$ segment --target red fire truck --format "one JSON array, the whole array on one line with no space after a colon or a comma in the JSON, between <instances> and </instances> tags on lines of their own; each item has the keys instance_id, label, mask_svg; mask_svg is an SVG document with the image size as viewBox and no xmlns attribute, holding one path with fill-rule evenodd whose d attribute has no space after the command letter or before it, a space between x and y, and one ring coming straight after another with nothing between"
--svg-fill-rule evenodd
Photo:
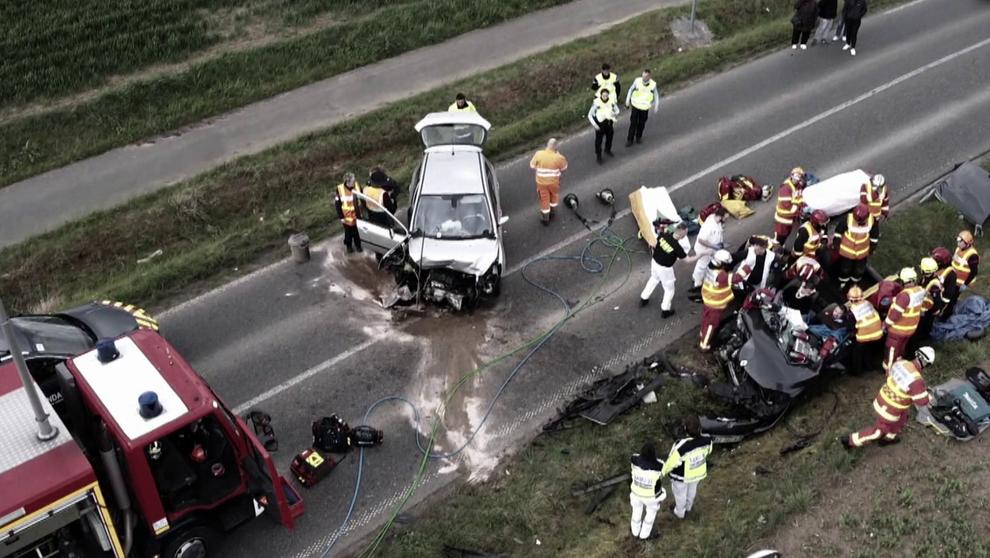
<instances>
[{"instance_id":1,"label":"red fire truck","mask_svg":"<svg viewBox=\"0 0 990 558\"><path fill-rule=\"evenodd\" d=\"M47 441L38 440L38 423L28 399L27 389L38 389L33 381L26 387L12 362L0 368L0 558L54 557L137 557L202 558L215 555L218 534L263 514L290 528L304 509L301 497L278 473L262 443L242 419L236 416L165 339L151 330L137 330L54 367L63 400L57 415L43 396L39 401L58 435Z\"/></svg>"}]
</instances>

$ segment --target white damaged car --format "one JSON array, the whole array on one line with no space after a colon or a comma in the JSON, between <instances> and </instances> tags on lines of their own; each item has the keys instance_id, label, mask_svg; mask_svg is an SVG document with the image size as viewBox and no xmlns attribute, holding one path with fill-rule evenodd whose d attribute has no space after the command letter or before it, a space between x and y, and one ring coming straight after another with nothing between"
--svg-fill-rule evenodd
<instances>
[{"instance_id":1,"label":"white damaged car","mask_svg":"<svg viewBox=\"0 0 990 558\"><path fill-rule=\"evenodd\" d=\"M473 307L481 298L497 297L505 260L501 227L509 219L501 213L498 183L493 165L484 156L482 149L491 124L476 113L460 112L429 113L415 127L425 146L424 157L412 176L409 195L410 204L405 221L392 216L393 226L388 228L359 218L358 227L363 244L382 255L380 266L395 274L398 287L396 293L384 302L387 307L402 301L410 304L420 297L435 303L448 304L456 310Z\"/></svg>"}]
</instances>

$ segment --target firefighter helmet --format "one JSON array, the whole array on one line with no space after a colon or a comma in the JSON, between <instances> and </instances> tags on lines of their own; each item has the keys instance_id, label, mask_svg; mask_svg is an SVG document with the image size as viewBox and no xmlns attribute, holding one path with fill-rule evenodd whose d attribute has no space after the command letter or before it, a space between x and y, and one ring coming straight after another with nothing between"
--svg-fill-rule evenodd
<instances>
[{"instance_id":1,"label":"firefighter helmet","mask_svg":"<svg viewBox=\"0 0 990 558\"><path fill-rule=\"evenodd\" d=\"M912 267L906 267L901 270L899 274L899 278L902 282L906 283L911 282L916 282L918 278L916 270Z\"/></svg>"},{"instance_id":2,"label":"firefighter helmet","mask_svg":"<svg viewBox=\"0 0 990 558\"><path fill-rule=\"evenodd\" d=\"M872 185L877 188L881 187L885 185L885 179L884 175L878 173L873 175L870 180Z\"/></svg>"},{"instance_id":3,"label":"firefighter helmet","mask_svg":"<svg viewBox=\"0 0 990 558\"><path fill-rule=\"evenodd\" d=\"M935 362L935 352L933 348L929 346L923 346L918 349L915 354L917 360L921 363L923 367L929 366Z\"/></svg>"},{"instance_id":4,"label":"firefighter helmet","mask_svg":"<svg viewBox=\"0 0 990 558\"><path fill-rule=\"evenodd\" d=\"M732 255L726 250L722 249L717 251L716 251L713 258L716 263L724 265L728 265L732 263Z\"/></svg>"},{"instance_id":5,"label":"firefighter helmet","mask_svg":"<svg viewBox=\"0 0 990 558\"><path fill-rule=\"evenodd\" d=\"M938 271L938 265L935 259L930 257L926 257L921 260L920 267L922 274L932 274Z\"/></svg>"},{"instance_id":6,"label":"firefighter helmet","mask_svg":"<svg viewBox=\"0 0 990 558\"><path fill-rule=\"evenodd\" d=\"M794 167L791 171L789 177L797 181L803 181L805 177L805 172L802 167L798 166L799 167Z\"/></svg>"},{"instance_id":7,"label":"firefighter helmet","mask_svg":"<svg viewBox=\"0 0 990 558\"><path fill-rule=\"evenodd\" d=\"M813 224L819 226L823 226L827 224L829 220L828 214L824 210L816 209L811 214L811 220Z\"/></svg>"},{"instance_id":8,"label":"firefighter helmet","mask_svg":"<svg viewBox=\"0 0 990 558\"><path fill-rule=\"evenodd\" d=\"M858 286L853 285L848 291L847 296L849 302L859 302L863 300L863 293L862 289Z\"/></svg>"},{"instance_id":9,"label":"firefighter helmet","mask_svg":"<svg viewBox=\"0 0 990 558\"><path fill-rule=\"evenodd\" d=\"M967 230L963 230L958 234L957 239L958 242L963 242L968 246L972 245L974 240L973 236L971 232Z\"/></svg>"},{"instance_id":10,"label":"firefighter helmet","mask_svg":"<svg viewBox=\"0 0 990 558\"><path fill-rule=\"evenodd\" d=\"M854 208L852 213L854 218L858 223L862 223L866 222L870 214L869 209L867 205L861 203Z\"/></svg>"},{"instance_id":11,"label":"firefighter helmet","mask_svg":"<svg viewBox=\"0 0 990 558\"><path fill-rule=\"evenodd\" d=\"M936 261L939 266L943 267L948 266L951 262L951 252L947 248L943 247L936 247L931 251L930 256Z\"/></svg>"}]
</instances>

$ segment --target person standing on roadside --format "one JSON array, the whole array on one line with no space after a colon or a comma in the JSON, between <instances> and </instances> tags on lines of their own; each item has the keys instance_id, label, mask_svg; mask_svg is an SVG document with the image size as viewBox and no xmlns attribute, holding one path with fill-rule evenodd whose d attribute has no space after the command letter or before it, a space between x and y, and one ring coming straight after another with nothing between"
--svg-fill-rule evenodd
<instances>
[{"instance_id":1,"label":"person standing on roadside","mask_svg":"<svg viewBox=\"0 0 990 558\"><path fill-rule=\"evenodd\" d=\"M558 150L558 141L554 138L549 138L545 149L537 151L530 162L530 168L534 169L542 224L547 226L559 202L560 180L563 172L567 170L568 165L567 160Z\"/></svg>"},{"instance_id":2,"label":"person standing on roadside","mask_svg":"<svg viewBox=\"0 0 990 558\"><path fill-rule=\"evenodd\" d=\"M647 442L643 446L639 453L632 456L631 466L630 502L632 511L631 520L631 536L643 540L649 539L660 504L667 497L661 482L662 477L661 472L663 465L657 458L653 443Z\"/></svg>"},{"instance_id":3,"label":"person standing on roadside","mask_svg":"<svg viewBox=\"0 0 990 558\"><path fill-rule=\"evenodd\" d=\"M825 46L829 45L828 38L830 33L838 11L837 4L839 0L818 0L818 25L811 42L813 45L817 42Z\"/></svg>"},{"instance_id":4,"label":"person standing on roadside","mask_svg":"<svg viewBox=\"0 0 990 558\"><path fill-rule=\"evenodd\" d=\"M343 240L347 253L362 252L362 245L357 226L357 220L360 216L360 209L359 198L353 194L362 192L353 173L348 172L344 176L343 182L336 187L335 198L335 208L342 225L344 236Z\"/></svg>"},{"instance_id":5,"label":"person standing on roadside","mask_svg":"<svg viewBox=\"0 0 990 558\"><path fill-rule=\"evenodd\" d=\"M817 18L818 10L816 0L795 0L794 5L795 13L791 20L793 28L792 34L791 49L797 49L799 45L802 50L806 50L808 41L811 33L814 29Z\"/></svg>"},{"instance_id":6,"label":"person standing on roadside","mask_svg":"<svg viewBox=\"0 0 990 558\"><path fill-rule=\"evenodd\" d=\"M696 496L698 485L707 477L707 458L713 448L713 442L711 438L702 434L700 421L697 415L689 415L682 421L687 437L676 442L672 447L661 472L662 477L669 474L671 478L672 490L675 502L670 511L679 519L684 519L687 513L691 512Z\"/></svg>"},{"instance_id":7,"label":"person standing on roadside","mask_svg":"<svg viewBox=\"0 0 990 558\"><path fill-rule=\"evenodd\" d=\"M612 72L610 64L604 63L601 68L603 70L593 78L592 88L596 95L604 88L608 89L612 100L618 104L621 92L621 84L618 75Z\"/></svg>"},{"instance_id":8,"label":"person standing on roadside","mask_svg":"<svg viewBox=\"0 0 990 558\"><path fill-rule=\"evenodd\" d=\"M619 113L619 109L610 93L610 88L602 87L593 102L587 116L589 121L595 130L595 149L596 159L599 164L603 163L602 152L602 144L604 138L604 153L613 158L612 147L614 132L614 123Z\"/></svg>"},{"instance_id":9,"label":"person standing on roadside","mask_svg":"<svg viewBox=\"0 0 990 558\"><path fill-rule=\"evenodd\" d=\"M656 244L652 249L651 274L649 279L640 296L640 306L646 306L649 302L650 297L659 283L663 290L661 306L661 317L665 319L674 314L672 303L675 292L675 276L672 266L676 261L687 257L687 253L680 241L686 237L688 232L687 223L682 221L674 225L672 229L658 234Z\"/></svg>"},{"instance_id":10,"label":"person standing on roadside","mask_svg":"<svg viewBox=\"0 0 990 558\"><path fill-rule=\"evenodd\" d=\"M868 11L868 4L867 0L845 0L843 11L843 17L845 24L845 33L846 43L842 50L849 50L852 56L856 56L856 47L861 21Z\"/></svg>"},{"instance_id":11,"label":"person standing on roadside","mask_svg":"<svg viewBox=\"0 0 990 558\"><path fill-rule=\"evenodd\" d=\"M631 109L631 114L629 130L627 136L626 147L631 146L634 140L638 144L642 142L642 137L651 108L654 115L658 109L660 97L656 82L651 77L650 69L645 69L640 77L636 79L628 90L625 102L626 107Z\"/></svg>"},{"instance_id":12,"label":"person standing on roadside","mask_svg":"<svg viewBox=\"0 0 990 558\"><path fill-rule=\"evenodd\" d=\"M474 104L466 98L465 94L461 93L457 93L455 97L455 102L448 107L448 112L478 112Z\"/></svg>"}]
</instances>

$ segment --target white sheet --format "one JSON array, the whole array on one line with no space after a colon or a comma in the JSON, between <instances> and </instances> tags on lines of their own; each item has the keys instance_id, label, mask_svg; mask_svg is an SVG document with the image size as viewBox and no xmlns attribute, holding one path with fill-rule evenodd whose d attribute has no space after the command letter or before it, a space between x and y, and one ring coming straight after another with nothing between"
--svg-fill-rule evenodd
<instances>
[{"instance_id":1,"label":"white sheet","mask_svg":"<svg viewBox=\"0 0 990 558\"><path fill-rule=\"evenodd\" d=\"M837 175L805 188L803 197L809 212L820 208L831 216L842 214L858 205L860 200L860 186L869 180L870 176L862 170L859 169Z\"/></svg>"}]
</instances>

